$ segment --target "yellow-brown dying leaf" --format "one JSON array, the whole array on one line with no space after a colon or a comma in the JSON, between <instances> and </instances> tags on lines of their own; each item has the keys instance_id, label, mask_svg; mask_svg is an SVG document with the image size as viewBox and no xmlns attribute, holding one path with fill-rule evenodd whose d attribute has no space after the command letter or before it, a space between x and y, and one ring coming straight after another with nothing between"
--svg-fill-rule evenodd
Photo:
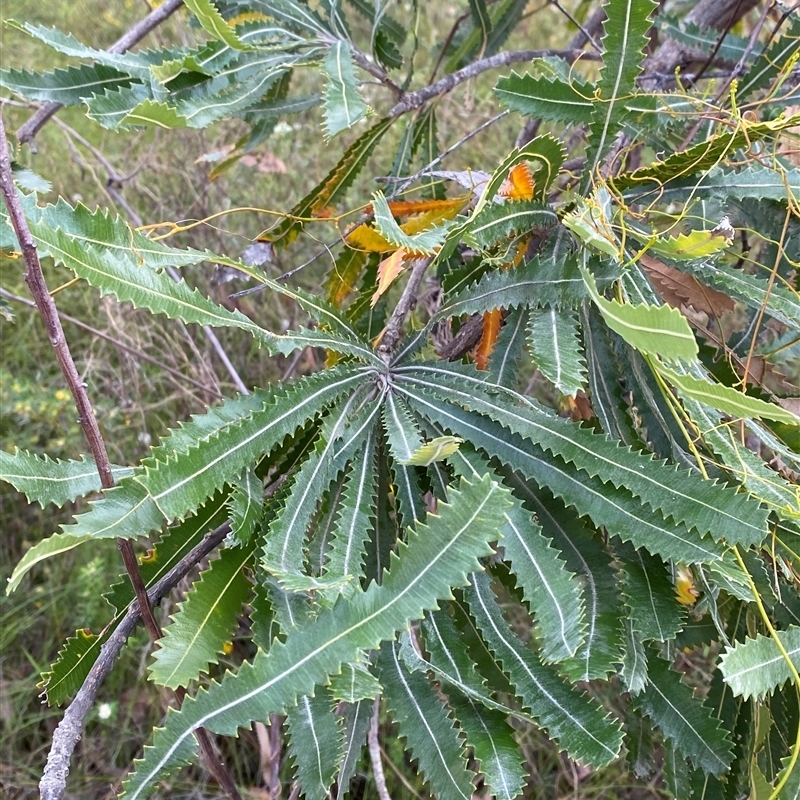
<instances>
[{"instance_id":1,"label":"yellow-brown dying leaf","mask_svg":"<svg viewBox=\"0 0 800 800\"><path fill-rule=\"evenodd\" d=\"M532 200L534 195L535 183L529 167L524 161L512 167L508 177L501 186L498 193L501 196L511 201L528 200Z\"/></svg>"},{"instance_id":2,"label":"yellow-brown dying leaf","mask_svg":"<svg viewBox=\"0 0 800 800\"><path fill-rule=\"evenodd\" d=\"M374 307L380 297L384 294L394 281L404 269L403 261L406 254L404 248L399 248L379 264L378 271L378 287L371 300L371 307Z\"/></svg>"},{"instance_id":3,"label":"yellow-brown dying leaf","mask_svg":"<svg viewBox=\"0 0 800 800\"><path fill-rule=\"evenodd\" d=\"M498 308L484 313L483 318L483 328L481 338L476 348L475 355L475 364L478 370L487 370L489 365L489 360L494 349L501 328L503 317L503 310Z\"/></svg>"}]
</instances>

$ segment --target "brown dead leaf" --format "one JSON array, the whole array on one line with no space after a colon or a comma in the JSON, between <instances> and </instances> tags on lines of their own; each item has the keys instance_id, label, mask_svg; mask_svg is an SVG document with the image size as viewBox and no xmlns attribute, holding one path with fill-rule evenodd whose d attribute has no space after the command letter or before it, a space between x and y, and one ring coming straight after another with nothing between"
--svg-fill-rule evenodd
<instances>
[{"instance_id":1,"label":"brown dead leaf","mask_svg":"<svg viewBox=\"0 0 800 800\"><path fill-rule=\"evenodd\" d=\"M694 277L666 264L655 258L645 254L640 257L640 262L665 302L674 307L688 305L713 317L721 316L725 311L733 311L736 303L728 295L704 285Z\"/></svg>"},{"instance_id":2,"label":"brown dead leaf","mask_svg":"<svg viewBox=\"0 0 800 800\"><path fill-rule=\"evenodd\" d=\"M287 172L286 164L271 152L266 151L264 152L255 152L242 156L240 163L247 167L254 168L263 173L278 173L283 174Z\"/></svg>"}]
</instances>

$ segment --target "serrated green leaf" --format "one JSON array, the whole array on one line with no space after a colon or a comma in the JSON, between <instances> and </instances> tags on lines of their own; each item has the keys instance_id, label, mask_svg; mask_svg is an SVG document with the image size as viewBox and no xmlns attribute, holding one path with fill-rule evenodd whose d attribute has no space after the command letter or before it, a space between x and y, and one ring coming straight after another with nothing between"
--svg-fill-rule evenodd
<instances>
[{"instance_id":1,"label":"serrated green leaf","mask_svg":"<svg viewBox=\"0 0 800 800\"><path fill-rule=\"evenodd\" d=\"M706 55L722 61L737 63L741 58L744 64L748 64L748 57L751 49L747 40L728 31L722 36L714 27L704 29L684 19L679 21L673 17L667 15L659 14L658 23L660 30L670 38L684 45L692 51Z\"/></svg>"},{"instance_id":2,"label":"serrated green leaf","mask_svg":"<svg viewBox=\"0 0 800 800\"><path fill-rule=\"evenodd\" d=\"M512 110L537 119L575 124L588 124L591 120L595 105L595 87L575 75L569 84L546 77L534 77L528 74L520 75L512 71L510 76L500 78L495 88L495 92L501 104Z\"/></svg>"},{"instance_id":3,"label":"serrated green leaf","mask_svg":"<svg viewBox=\"0 0 800 800\"><path fill-rule=\"evenodd\" d=\"M382 690L380 683L376 677L371 673L366 664L356 661L344 665L341 674L333 676L329 688L330 695L338 702L357 703L363 700L373 700Z\"/></svg>"},{"instance_id":4,"label":"serrated green leaf","mask_svg":"<svg viewBox=\"0 0 800 800\"><path fill-rule=\"evenodd\" d=\"M484 383L478 371L464 367L420 364L396 369L404 392L409 383L428 391L445 390L447 404L455 403L481 415L487 415L508 429L525 437L540 447L557 455L593 476L602 476L604 482L627 488L655 508L687 521L700 532L720 536L723 529L732 542L737 535L763 538L766 517L755 503L750 503L735 491L709 481L699 481L695 475L622 446L603 435L595 434L573 422L550 413L530 399L502 389L495 394ZM677 510L676 503L680 496L681 510ZM732 504L739 506L732 514ZM465 438L474 442L468 433Z\"/></svg>"},{"instance_id":5,"label":"serrated green leaf","mask_svg":"<svg viewBox=\"0 0 800 800\"><path fill-rule=\"evenodd\" d=\"M346 399L338 400L323 421L321 433L315 444L315 449L298 471L285 504L269 527L262 563L265 569L285 584L286 576L306 574L304 569L306 532L320 499L328 489L331 483L344 468L354 450L362 445L375 421L379 410L379 402L371 403L355 415L352 408L362 399L357 392L352 392ZM352 576L348 574L328 578L347 580Z\"/></svg>"},{"instance_id":6,"label":"serrated green leaf","mask_svg":"<svg viewBox=\"0 0 800 800\"><path fill-rule=\"evenodd\" d=\"M485 247L491 245L512 234L523 236L535 229L548 229L558 224L558 217L553 209L541 202L520 200L487 206L473 219L468 228L468 235L479 245Z\"/></svg>"},{"instance_id":7,"label":"serrated green leaf","mask_svg":"<svg viewBox=\"0 0 800 800\"><path fill-rule=\"evenodd\" d=\"M42 507L50 503L60 507L87 494L102 490L100 478L95 461L85 456L78 460L55 460L15 448L14 454L0 450L0 480L9 483L18 491L24 493L29 503L38 503ZM112 465L110 475L116 482L132 474L132 468Z\"/></svg>"},{"instance_id":8,"label":"serrated green leaf","mask_svg":"<svg viewBox=\"0 0 800 800\"><path fill-rule=\"evenodd\" d=\"M348 148L332 171L315 188L293 207L286 219L266 234L263 238L277 245L287 246L295 240L304 227L308 217L334 203L352 184L364 166L369 155L392 124L394 120L386 118L377 122Z\"/></svg>"},{"instance_id":9,"label":"serrated green leaf","mask_svg":"<svg viewBox=\"0 0 800 800\"><path fill-rule=\"evenodd\" d=\"M55 102L68 106L80 104L83 99L110 89L127 88L132 82L131 76L117 69L99 64L74 66L64 69L57 69L49 73L37 73L24 70L0 70L0 85L12 92L31 100Z\"/></svg>"},{"instance_id":10,"label":"serrated green leaf","mask_svg":"<svg viewBox=\"0 0 800 800\"><path fill-rule=\"evenodd\" d=\"M330 46L323 64L323 69L328 78L325 94L325 119L324 126L326 135L329 139L338 133L351 127L369 114L371 110L360 96L353 64L350 42L339 40Z\"/></svg>"},{"instance_id":11,"label":"serrated green leaf","mask_svg":"<svg viewBox=\"0 0 800 800\"><path fill-rule=\"evenodd\" d=\"M146 84L135 83L125 88L106 89L102 94L96 94L84 101L87 107L87 116L97 122L103 127L109 129L115 129L119 127L127 115L141 103L153 99L151 90Z\"/></svg>"},{"instance_id":12,"label":"serrated green leaf","mask_svg":"<svg viewBox=\"0 0 800 800\"><path fill-rule=\"evenodd\" d=\"M375 517L376 491L375 461L376 457L376 431L370 431L361 451L352 460L339 511L339 517L336 523L324 570L325 577L340 578L362 575L366 541L369 535L371 519ZM354 580L350 586L354 589L357 584Z\"/></svg>"},{"instance_id":13,"label":"serrated green leaf","mask_svg":"<svg viewBox=\"0 0 800 800\"><path fill-rule=\"evenodd\" d=\"M617 554L622 560L622 590L626 604L630 611L630 620L636 636L639 641L653 640L663 642L674 638L685 623L685 615L675 598L675 588L668 577L665 565L662 560L645 552L626 547L621 549Z\"/></svg>"},{"instance_id":14,"label":"serrated green leaf","mask_svg":"<svg viewBox=\"0 0 800 800\"><path fill-rule=\"evenodd\" d=\"M68 637L59 651L56 661L51 665L48 671L42 673L42 680L40 684L43 688L50 706L60 705L80 688L99 653L101 641L105 641L108 635L96 635L88 629L79 629L73 637Z\"/></svg>"},{"instance_id":15,"label":"serrated green leaf","mask_svg":"<svg viewBox=\"0 0 800 800\"><path fill-rule=\"evenodd\" d=\"M504 494L498 485L487 478L476 484L462 483L461 491L451 490L449 505L439 504L439 515L409 533L408 544L399 543L392 568L380 584L372 583L366 591L339 600L335 607L288 636L286 643L275 642L268 652L260 651L252 662L184 703L180 713L171 714L125 786L127 800L136 800L152 792L154 781L196 753L192 732L202 726L219 733L234 733L238 727L278 711L339 670L342 663L352 661L362 649L371 649L437 604L439 599L449 595L452 587L466 583L466 573L478 567L477 558L491 552L488 542L498 537L495 521L505 508Z\"/></svg>"},{"instance_id":16,"label":"serrated green leaf","mask_svg":"<svg viewBox=\"0 0 800 800\"><path fill-rule=\"evenodd\" d=\"M350 782L360 760L371 721L373 705L371 701L362 700L356 703L347 705L343 713L343 724L341 730L340 752L342 753L340 770L336 778L338 789L334 800L342 800L349 791Z\"/></svg>"},{"instance_id":17,"label":"serrated green leaf","mask_svg":"<svg viewBox=\"0 0 800 800\"><path fill-rule=\"evenodd\" d=\"M116 125L123 128L131 126L151 126L164 129L186 129L189 125L187 118L180 114L176 109L165 102L147 98L128 111L123 118Z\"/></svg>"},{"instance_id":18,"label":"serrated green leaf","mask_svg":"<svg viewBox=\"0 0 800 800\"><path fill-rule=\"evenodd\" d=\"M165 459L146 464L136 479L168 519L174 519L194 510L217 489L255 461L345 393L354 391L364 380L363 374L348 368L339 368L321 374L314 379L298 382L282 392L276 392L262 408L224 428L182 453L167 454Z\"/></svg>"},{"instance_id":19,"label":"serrated green leaf","mask_svg":"<svg viewBox=\"0 0 800 800\"><path fill-rule=\"evenodd\" d=\"M517 375L519 364L526 350L526 328L529 317L527 309L514 309L507 315L491 355L487 371L487 383L494 384L508 388L513 388Z\"/></svg>"},{"instance_id":20,"label":"serrated green leaf","mask_svg":"<svg viewBox=\"0 0 800 800\"><path fill-rule=\"evenodd\" d=\"M637 78L642 70L641 63L648 43L651 26L651 16L658 5L653 0L611 0L605 5L606 13L603 28L604 61L597 84L597 88L600 102L596 103L591 124L587 157L586 186L592 180L599 165L610 149L621 122L627 112L626 102L635 91Z\"/></svg>"},{"instance_id":21,"label":"serrated green leaf","mask_svg":"<svg viewBox=\"0 0 800 800\"><path fill-rule=\"evenodd\" d=\"M193 13L204 30L233 49L238 50L246 50L252 48L239 38L234 29L227 23L211 0L184 0L187 7Z\"/></svg>"},{"instance_id":22,"label":"serrated green leaf","mask_svg":"<svg viewBox=\"0 0 800 800\"><path fill-rule=\"evenodd\" d=\"M273 335L254 323L238 311L230 311L208 299L182 281L178 284L165 274L134 266L129 262L77 241L61 230L54 230L47 223L29 220L29 226L36 242L58 261L72 270L89 284L99 289L102 295L111 295L121 301L128 300L136 307L189 322L216 327L233 327L245 330L266 344Z\"/></svg>"},{"instance_id":23,"label":"serrated green leaf","mask_svg":"<svg viewBox=\"0 0 800 800\"><path fill-rule=\"evenodd\" d=\"M623 609L619 596L618 587L612 573L611 559L588 526L570 509L553 500L548 492L538 491L517 474L507 474L506 482L523 502L528 511L535 513L545 535L550 538L564 560L568 570L576 575L583 587L581 608L584 614L585 638L574 657L560 664L559 669L574 681L586 681L599 678L605 679L616 670L621 658Z\"/></svg>"},{"instance_id":24,"label":"serrated green leaf","mask_svg":"<svg viewBox=\"0 0 800 800\"><path fill-rule=\"evenodd\" d=\"M246 469L240 479L234 485L228 503L230 514L231 530L227 540L231 545L244 546L250 540L262 515L264 504L264 485L253 469Z\"/></svg>"},{"instance_id":25,"label":"serrated green leaf","mask_svg":"<svg viewBox=\"0 0 800 800\"><path fill-rule=\"evenodd\" d=\"M453 709L466 738L467 744L471 747L494 797L510 800L521 792L525 777L519 749L506 719L506 709L490 699L474 664L466 652L454 623L445 611L427 615L423 625L427 647L433 661L444 667L444 671L434 668L434 675L447 684L448 703ZM408 643L408 634L403 634L401 655L410 670L428 669L432 665L424 661Z\"/></svg>"},{"instance_id":26,"label":"serrated green leaf","mask_svg":"<svg viewBox=\"0 0 800 800\"><path fill-rule=\"evenodd\" d=\"M393 459L404 465L408 465L413 455L421 449L424 445L421 435L405 401L401 397L397 397L394 392L388 392L384 403L382 417L388 447Z\"/></svg>"},{"instance_id":27,"label":"serrated green leaf","mask_svg":"<svg viewBox=\"0 0 800 800\"><path fill-rule=\"evenodd\" d=\"M454 726L448 710L427 678L420 672L409 672L400 659L397 644L384 642L377 660L385 700L413 759L417 760L427 785L443 800L470 800L473 796L475 774L468 770L462 735Z\"/></svg>"},{"instance_id":28,"label":"serrated green leaf","mask_svg":"<svg viewBox=\"0 0 800 800\"><path fill-rule=\"evenodd\" d=\"M109 51L95 49L84 45L72 36L57 29L29 23L21 23L8 19L5 24L11 27L26 33L43 42L61 53L112 67L145 81L149 80L150 66L153 62L158 63L161 59L161 54L143 52L137 53L127 52L123 54L113 53Z\"/></svg>"},{"instance_id":29,"label":"serrated green leaf","mask_svg":"<svg viewBox=\"0 0 800 800\"><path fill-rule=\"evenodd\" d=\"M740 82L739 94L742 99L771 85L792 62L792 58L796 56L797 50L800 43L800 21L792 15L787 15L786 24L777 30L778 36L770 38L768 46L764 48Z\"/></svg>"},{"instance_id":30,"label":"serrated green leaf","mask_svg":"<svg viewBox=\"0 0 800 800\"><path fill-rule=\"evenodd\" d=\"M436 161L440 154L440 149L438 139L438 125L435 104L430 104L420 112L415 123L411 154L413 158L419 155L420 166L424 167ZM422 187L422 197L433 199L443 199L445 195L444 187L440 183L437 178L431 175L423 175L419 182Z\"/></svg>"},{"instance_id":31,"label":"serrated green leaf","mask_svg":"<svg viewBox=\"0 0 800 800\"><path fill-rule=\"evenodd\" d=\"M696 262L687 262L680 267L695 276L700 281L724 292L741 301L751 308L759 310L763 308L767 315L796 330L800 328L800 296L789 288L781 285L770 285L768 281L723 264L707 260Z\"/></svg>"},{"instance_id":32,"label":"serrated green leaf","mask_svg":"<svg viewBox=\"0 0 800 800\"><path fill-rule=\"evenodd\" d=\"M489 420L450 405L439 395L432 396L415 390L407 395L421 413L463 437L491 456L511 465L540 486L544 486L599 525L605 525L611 533L655 553L686 562L720 560L724 551L722 546L688 531L685 527L661 519L624 489L613 490L599 478L590 478L581 471L571 469L558 459L549 458L536 446Z\"/></svg>"},{"instance_id":33,"label":"serrated green leaf","mask_svg":"<svg viewBox=\"0 0 800 800\"><path fill-rule=\"evenodd\" d=\"M243 570L252 558L254 543L242 547L228 548L204 570L172 617L170 624L166 626L150 667L151 678L156 684L170 688L185 687L218 661L218 656L223 650L237 624L236 616L249 596L250 584Z\"/></svg>"},{"instance_id":34,"label":"serrated green leaf","mask_svg":"<svg viewBox=\"0 0 800 800\"><path fill-rule=\"evenodd\" d=\"M758 634L755 639L749 638L743 642L736 642L723 653L719 665L725 681L736 695L746 699L755 698L759 701L792 678L789 666L775 641L772 637ZM796 670L800 670L800 627L792 625L785 630L778 631L778 637Z\"/></svg>"},{"instance_id":35,"label":"serrated green leaf","mask_svg":"<svg viewBox=\"0 0 800 800\"><path fill-rule=\"evenodd\" d=\"M634 629L630 619L625 619L625 642L620 676L628 691L632 696L636 696L646 687L648 674L646 654L639 633Z\"/></svg>"},{"instance_id":36,"label":"serrated green leaf","mask_svg":"<svg viewBox=\"0 0 800 800\"><path fill-rule=\"evenodd\" d=\"M573 574L568 571L551 541L543 535L541 529L521 507L515 505L505 516L504 537L502 541L506 559L510 560L512 572L539 627L543 660L547 663L561 661L574 655L584 638L586 627L583 617L583 605L579 586Z\"/></svg>"},{"instance_id":37,"label":"serrated green leaf","mask_svg":"<svg viewBox=\"0 0 800 800\"><path fill-rule=\"evenodd\" d=\"M574 758L595 765L607 764L618 756L622 743L622 733L618 724L593 701L562 683L555 674L541 664L535 654L520 641L506 623L492 592L488 577L483 574L471 575L472 586L464 593L480 630L514 686L516 693L551 737Z\"/></svg>"},{"instance_id":38,"label":"serrated green leaf","mask_svg":"<svg viewBox=\"0 0 800 800\"><path fill-rule=\"evenodd\" d=\"M749 122L742 120L740 124L732 127L725 127L722 132L684 150L669 155L664 159L616 177L612 182L614 189L620 191L651 179L664 184L677 174L686 177L717 166L724 157L740 148L748 148L754 143L778 134L787 127L791 127L800 123L800 115L784 116L775 120L760 122Z\"/></svg>"},{"instance_id":39,"label":"serrated green leaf","mask_svg":"<svg viewBox=\"0 0 800 800\"><path fill-rule=\"evenodd\" d=\"M573 311L551 308L531 309L527 334L530 351L533 359L539 370L562 394L573 396L584 387L586 366L581 347L578 322Z\"/></svg>"},{"instance_id":40,"label":"serrated green leaf","mask_svg":"<svg viewBox=\"0 0 800 800\"><path fill-rule=\"evenodd\" d=\"M650 658L649 663L649 675L647 688L636 699L637 704L658 726L666 737L681 753L707 774L721 775L729 768L733 753L731 744L725 731L706 705L694 696L692 691L670 667L668 663L658 658Z\"/></svg>"},{"instance_id":41,"label":"serrated green leaf","mask_svg":"<svg viewBox=\"0 0 800 800\"><path fill-rule=\"evenodd\" d=\"M295 778L304 798L324 800L339 770L341 732L338 718L334 714L333 704L327 692L319 691L313 696L305 695L299 698L297 706L290 708L287 714L287 724L289 735L289 751L293 758L295 769Z\"/></svg>"},{"instance_id":42,"label":"serrated green leaf","mask_svg":"<svg viewBox=\"0 0 800 800\"><path fill-rule=\"evenodd\" d=\"M75 524L64 527L63 531L39 542L28 550L16 566L8 582L6 593L10 594L18 587L24 575L35 566L48 558L68 551L88 541L98 538L135 538L161 528L165 519L145 490L134 483L132 478L124 478L119 485L105 492L105 496L92 504L92 510L77 517Z\"/></svg>"}]
</instances>

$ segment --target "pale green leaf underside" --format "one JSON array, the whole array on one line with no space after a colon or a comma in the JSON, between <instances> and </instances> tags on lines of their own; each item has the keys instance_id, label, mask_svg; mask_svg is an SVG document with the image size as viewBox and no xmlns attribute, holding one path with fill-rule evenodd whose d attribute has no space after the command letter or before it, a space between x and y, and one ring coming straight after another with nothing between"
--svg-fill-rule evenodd
<instances>
[{"instance_id":1,"label":"pale green leaf underside","mask_svg":"<svg viewBox=\"0 0 800 800\"><path fill-rule=\"evenodd\" d=\"M772 637L764 636L759 633L755 639L748 639L744 642L737 642L723 654L720 663L720 669L727 683L736 695L742 696L746 699L753 697L760 699L793 678L789 665ZM792 625L785 630L778 631L778 637L795 669L800 671L800 627Z\"/></svg>"}]
</instances>

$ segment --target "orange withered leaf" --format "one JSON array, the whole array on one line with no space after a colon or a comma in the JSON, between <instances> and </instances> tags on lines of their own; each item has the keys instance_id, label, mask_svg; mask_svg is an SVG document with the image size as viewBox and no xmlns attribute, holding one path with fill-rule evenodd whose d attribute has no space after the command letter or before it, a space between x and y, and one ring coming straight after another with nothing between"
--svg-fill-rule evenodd
<instances>
[{"instance_id":1,"label":"orange withered leaf","mask_svg":"<svg viewBox=\"0 0 800 800\"><path fill-rule=\"evenodd\" d=\"M404 248L399 248L379 264L378 271L378 287L371 300L371 307L374 307L380 297L384 294L404 268L403 261L406 254Z\"/></svg>"},{"instance_id":2,"label":"orange withered leaf","mask_svg":"<svg viewBox=\"0 0 800 800\"><path fill-rule=\"evenodd\" d=\"M529 167L525 162L521 162L513 167L510 171L508 177L501 186L498 193L503 197L512 201L527 200L532 200L534 193L535 183Z\"/></svg>"},{"instance_id":3,"label":"orange withered leaf","mask_svg":"<svg viewBox=\"0 0 800 800\"><path fill-rule=\"evenodd\" d=\"M483 327L481 339L477 346L475 353L475 364L478 370L487 370L489 365L489 360L494 349L502 325L503 313L502 309L497 308L484 313L483 318Z\"/></svg>"}]
</instances>

